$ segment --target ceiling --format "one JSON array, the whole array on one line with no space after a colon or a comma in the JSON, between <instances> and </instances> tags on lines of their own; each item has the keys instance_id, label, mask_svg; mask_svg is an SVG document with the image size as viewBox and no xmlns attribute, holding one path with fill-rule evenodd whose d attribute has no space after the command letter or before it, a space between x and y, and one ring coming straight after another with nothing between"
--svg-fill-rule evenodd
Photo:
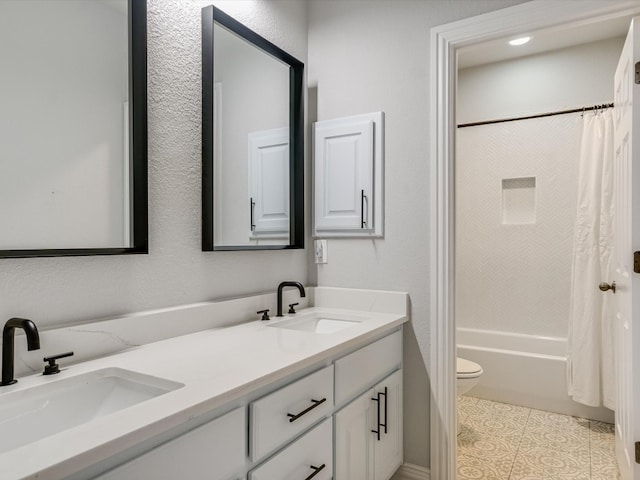
<instances>
[{"instance_id":1,"label":"ceiling","mask_svg":"<svg viewBox=\"0 0 640 480\"><path fill-rule=\"evenodd\" d=\"M592 24L558 28L529 32L522 32L522 35L513 36L489 41L464 47L458 50L458 68L465 68L537 54L544 52L626 35L633 15L610 19ZM532 36L531 41L524 45L515 47L508 44L507 41L520 36Z\"/></svg>"}]
</instances>

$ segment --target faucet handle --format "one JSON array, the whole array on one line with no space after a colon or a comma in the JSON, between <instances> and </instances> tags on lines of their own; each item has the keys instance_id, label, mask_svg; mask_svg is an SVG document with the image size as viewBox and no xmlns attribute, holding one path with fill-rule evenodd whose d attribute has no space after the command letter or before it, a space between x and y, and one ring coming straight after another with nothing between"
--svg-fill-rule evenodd
<instances>
[{"instance_id":1,"label":"faucet handle","mask_svg":"<svg viewBox=\"0 0 640 480\"><path fill-rule=\"evenodd\" d=\"M74 352L67 352L65 353L49 356L43 358L43 361L50 363L44 367L43 375L50 375L60 373L59 365L55 361L61 358L65 358L74 355Z\"/></svg>"},{"instance_id":2,"label":"faucet handle","mask_svg":"<svg viewBox=\"0 0 640 480\"><path fill-rule=\"evenodd\" d=\"M268 316L269 309L264 309L266 310L262 310L255 312L258 314L262 314L261 320L265 321L270 319L269 314Z\"/></svg>"},{"instance_id":3,"label":"faucet handle","mask_svg":"<svg viewBox=\"0 0 640 480\"><path fill-rule=\"evenodd\" d=\"M291 303L293 304L289 304L289 309L288 314L295 314L296 312L294 307L300 304L298 303Z\"/></svg>"}]
</instances>

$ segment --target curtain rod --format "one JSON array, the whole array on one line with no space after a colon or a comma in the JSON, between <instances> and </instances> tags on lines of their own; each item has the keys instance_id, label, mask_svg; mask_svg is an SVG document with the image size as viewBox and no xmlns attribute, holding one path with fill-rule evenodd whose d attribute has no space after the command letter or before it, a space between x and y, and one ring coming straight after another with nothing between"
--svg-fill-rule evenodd
<instances>
[{"instance_id":1,"label":"curtain rod","mask_svg":"<svg viewBox=\"0 0 640 480\"><path fill-rule=\"evenodd\" d=\"M610 108L614 107L614 102L606 104L567 110L552 112L519 117L500 119L477 122L463 124L459 124L457 128L463 128L490 124L501 123L546 117L558 115L583 112Z\"/></svg>"}]
</instances>

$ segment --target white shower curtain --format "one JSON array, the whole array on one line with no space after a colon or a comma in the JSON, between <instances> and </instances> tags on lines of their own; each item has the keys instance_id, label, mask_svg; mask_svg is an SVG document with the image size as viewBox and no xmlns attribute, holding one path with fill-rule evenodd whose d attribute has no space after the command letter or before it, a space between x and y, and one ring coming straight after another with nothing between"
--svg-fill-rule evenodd
<instances>
[{"instance_id":1,"label":"white shower curtain","mask_svg":"<svg viewBox=\"0 0 640 480\"><path fill-rule=\"evenodd\" d=\"M613 305L611 292L601 292L598 287L600 281L610 283L613 241L613 125L612 112L609 108L603 112L584 114L578 177L578 202L574 238L568 343L567 373L568 393L575 401L594 407L604 405L612 410L615 404L614 339Z\"/></svg>"}]
</instances>

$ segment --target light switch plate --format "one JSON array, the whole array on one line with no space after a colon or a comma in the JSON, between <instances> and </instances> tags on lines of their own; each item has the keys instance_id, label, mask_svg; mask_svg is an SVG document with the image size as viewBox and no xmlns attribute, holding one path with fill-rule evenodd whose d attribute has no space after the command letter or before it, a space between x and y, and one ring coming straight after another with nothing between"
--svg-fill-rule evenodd
<instances>
[{"instance_id":1,"label":"light switch plate","mask_svg":"<svg viewBox=\"0 0 640 480\"><path fill-rule=\"evenodd\" d=\"M328 263L327 240L323 239L315 240L315 264L324 264Z\"/></svg>"}]
</instances>

